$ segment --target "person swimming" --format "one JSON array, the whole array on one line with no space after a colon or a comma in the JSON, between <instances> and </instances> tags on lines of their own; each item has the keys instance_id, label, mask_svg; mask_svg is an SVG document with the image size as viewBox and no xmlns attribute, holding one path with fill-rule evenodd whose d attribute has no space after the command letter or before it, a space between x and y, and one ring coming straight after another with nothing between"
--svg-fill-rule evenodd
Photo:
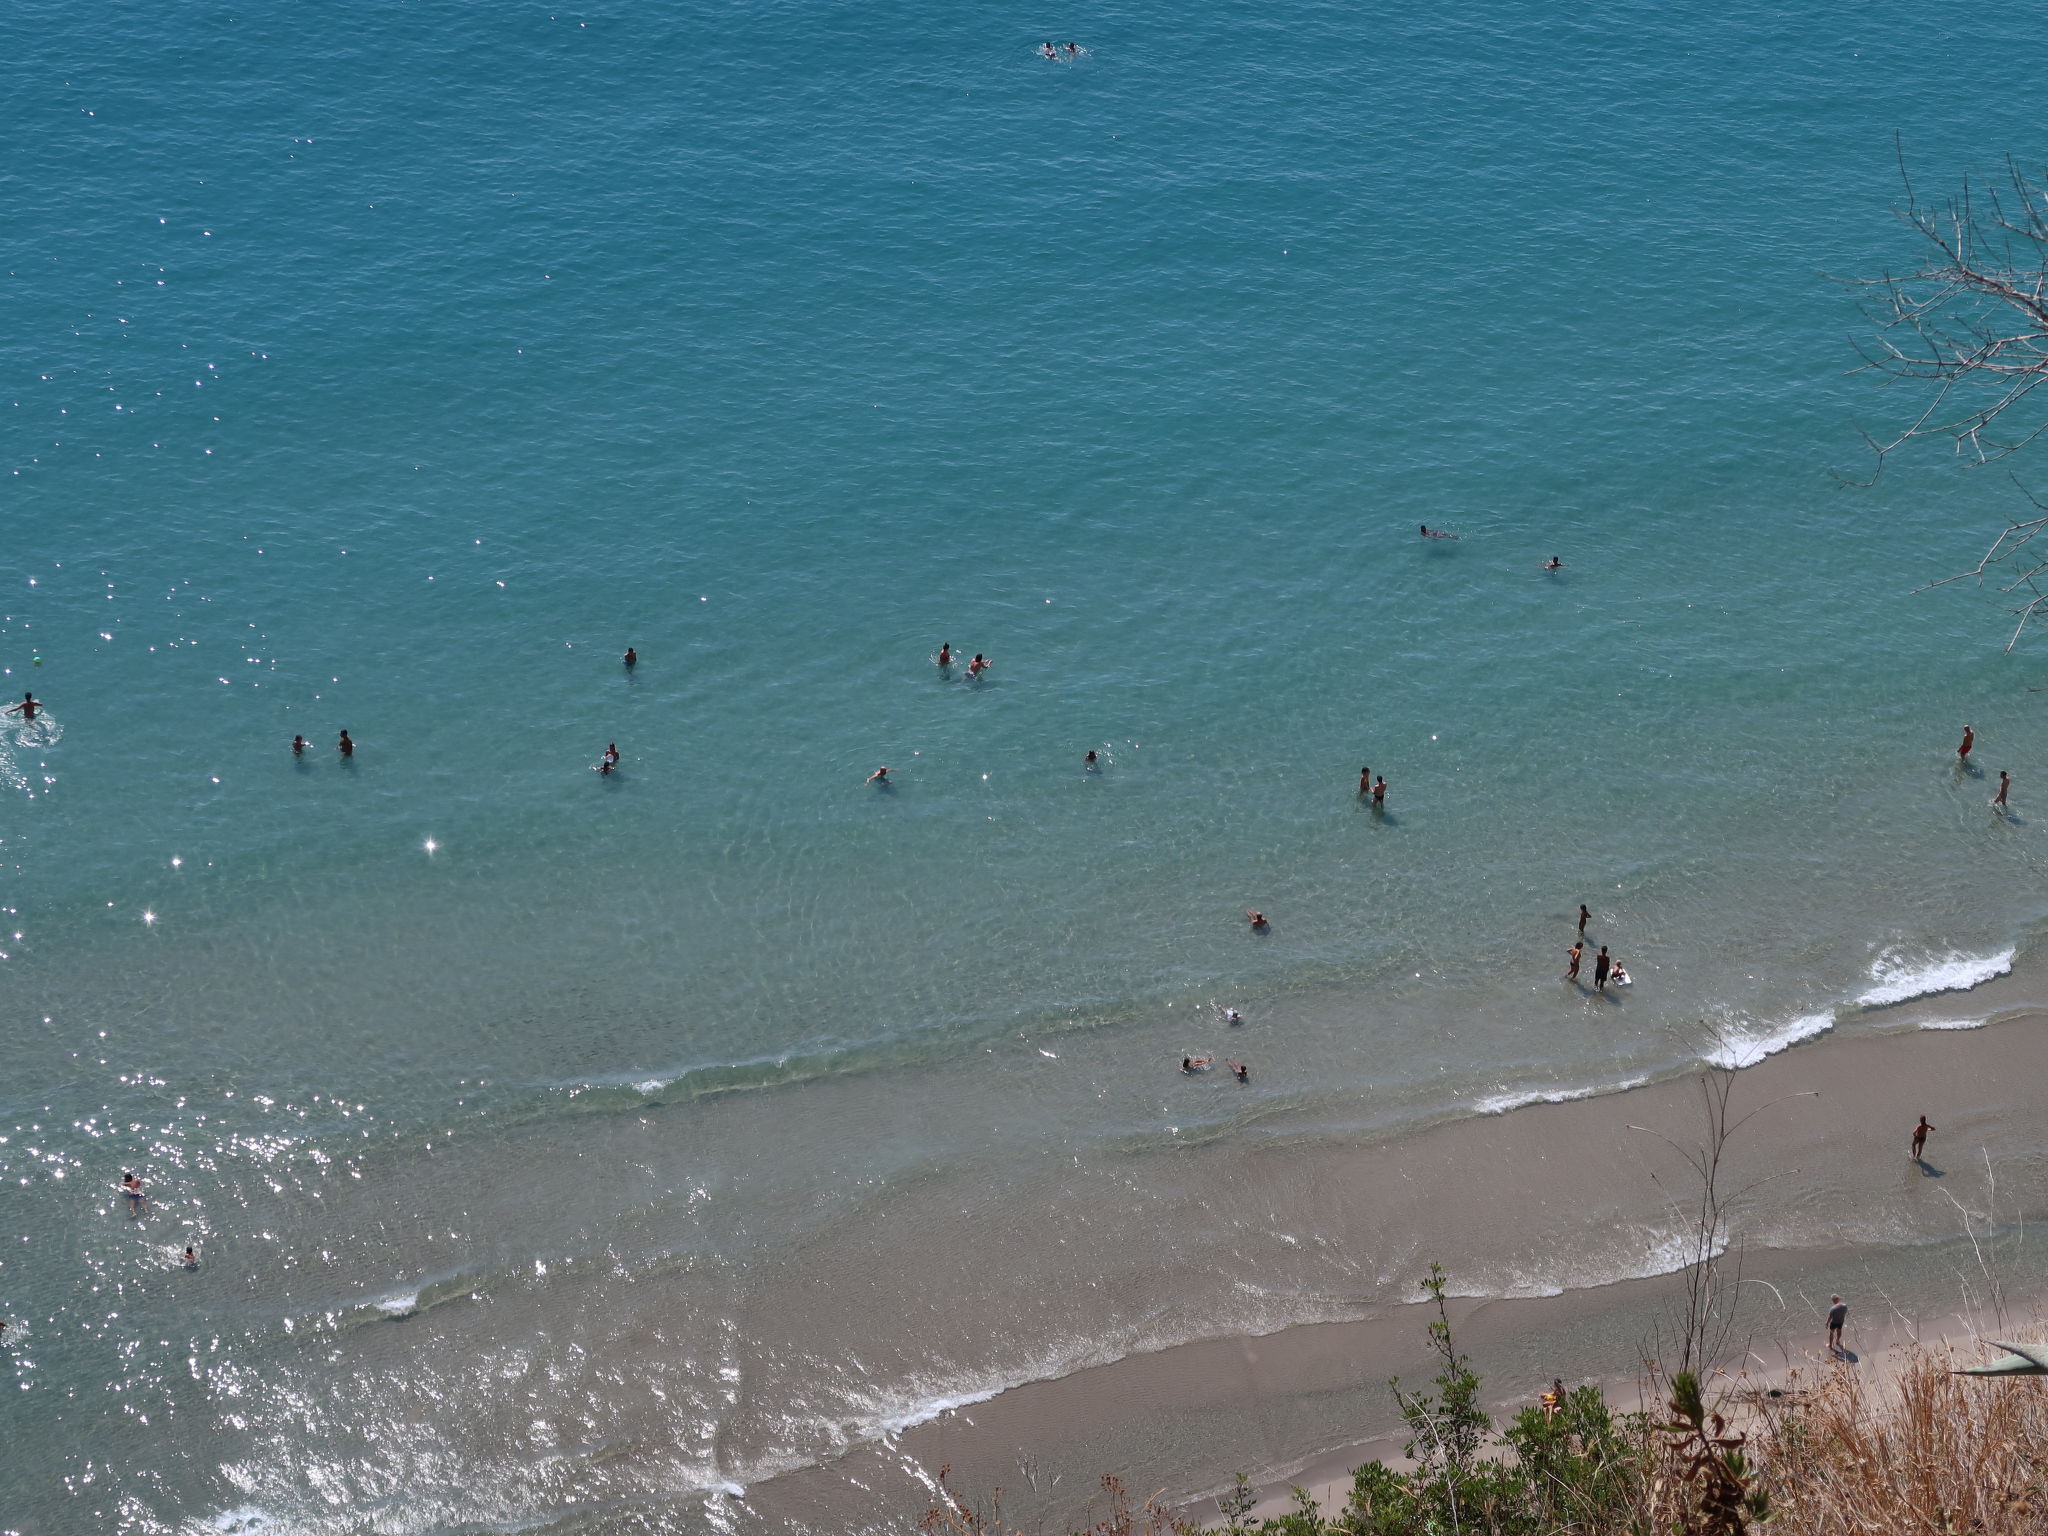
<instances>
[{"instance_id":1,"label":"person swimming","mask_svg":"<svg viewBox=\"0 0 2048 1536\"><path fill-rule=\"evenodd\" d=\"M887 787L889 782L888 777L890 770L887 765L882 765L865 781L870 784L879 783Z\"/></svg>"},{"instance_id":2,"label":"person swimming","mask_svg":"<svg viewBox=\"0 0 2048 1536\"><path fill-rule=\"evenodd\" d=\"M1070 61L1079 57L1083 51L1076 42L1069 41L1064 46L1065 57Z\"/></svg>"},{"instance_id":3,"label":"person swimming","mask_svg":"<svg viewBox=\"0 0 2048 1536\"><path fill-rule=\"evenodd\" d=\"M1371 793L1371 801L1374 809L1383 809L1384 805L1387 785L1383 775L1375 781Z\"/></svg>"},{"instance_id":4,"label":"person swimming","mask_svg":"<svg viewBox=\"0 0 2048 1536\"><path fill-rule=\"evenodd\" d=\"M1208 1070L1214 1058L1208 1057L1184 1057L1181 1069L1184 1074L1191 1075Z\"/></svg>"},{"instance_id":5,"label":"person swimming","mask_svg":"<svg viewBox=\"0 0 2048 1536\"><path fill-rule=\"evenodd\" d=\"M937 666L944 669L950 666L953 658L953 654L949 642L943 642L936 659Z\"/></svg>"},{"instance_id":6,"label":"person swimming","mask_svg":"<svg viewBox=\"0 0 2048 1536\"><path fill-rule=\"evenodd\" d=\"M306 748L309 744L301 734L295 734L292 740L291 749L295 757L302 756Z\"/></svg>"},{"instance_id":7,"label":"person swimming","mask_svg":"<svg viewBox=\"0 0 2048 1536\"><path fill-rule=\"evenodd\" d=\"M1049 41L1043 41L1038 49L1041 56L1049 60L1058 61L1059 55L1053 44Z\"/></svg>"},{"instance_id":8,"label":"person swimming","mask_svg":"<svg viewBox=\"0 0 2048 1536\"><path fill-rule=\"evenodd\" d=\"M622 663L628 669L633 669L637 664L637 652L636 648L629 646L622 656Z\"/></svg>"},{"instance_id":9,"label":"person swimming","mask_svg":"<svg viewBox=\"0 0 2048 1536\"><path fill-rule=\"evenodd\" d=\"M36 700L31 692L25 692L23 702L9 707L4 713L21 713L24 722L32 722L36 717L38 712L43 706Z\"/></svg>"},{"instance_id":10,"label":"person swimming","mask_svg":"<svg viewBox=\"0 0 2048 1536\"><path fill-rule=\"evenodd\" d=\"M970 678L978 679L981 672L989 668L993 664L980 653L975 653L967 668Z\"/></svg>"},{"instance_id":11,"label":"person swimming","mask_svg":"<svg viewBox=\"0 0 2048 1536\"><path fill-rule=\"evenodd\" d=\"M196 1270L199 1266L199 1259L193 1246L187 1245L183 1254L183 1266L188 1270Z\"/></svg>"},{"instance_id":12,"label":"person swimming","mask_svg":"<svg viewBox=\"0 0 2048 1536\"><path fill-rule=\"evenodd\" d=\"M1262 930L1269 926L1268 922L1263 912L1253 909L1244 909L1251 927L1255 930Z\"/></svg>"},{"instance_id":13,"label":"person swimming","mask_svg":"<svg viewBox=\"0 0 2048 1536\"><path fill-rule=\"evenodd\" d=\"M1084 767L1089 770L1096 770L1099 766L1098 753L1093 749L1089 749L1084 756Z\"/></svg>"},{"instance_id":14,"label":"person swimming","mask_svg":"<svg viewBox=\"0 0 2048 1536\"><path fill-rule=\"evenodd\" d=\"M1224 1008L1222 1012L1225 1023L1230 1026L1239 1026L1244 1022L1241 1013L1236 1008Z\"/></svg>"},{"instance_id":15,"label":"person swimming","mask_svg":"<svg viewBox=\"0 0 2048 1536\"><path fill-rule=\"evenodd\" d=\"M1563 569L1563 562L1558 557L1553 556L1546 562L1542 568L1547 571L1553 571Z\"/></svg>"},{"instance_id":16,"label":"person swimming","mask_svg":"<svg viewBox=\"0 0 2048 1536\"><path fill-rule=\"evenodd\" d=\"M610 766L617 766L621 760L619 750L615 743L609 743L603 754L603 761Z\"/></svg>"},{"instance_id":17,"label":"person swimming","mask_svg":"<svg viewBox=\"0 0 2048 1536\"><path fill-rule=\"evenodd\" d=\"M1234 1060L1229 1060L1226 1064L1234 1077L1241 1083L1249 1083L1249 1069L1244 1063Z\"/></svg>"},{"instance_id":18,"label":"person swimming","mask_svg":"<svg viewBox=\"0 0 2048 1536\"><path fill-rule=\"evenodd\" d=\"M1432 530L1425 524L1421 524L1420 529L1420 535L1425 538L1457 540L1460 536L1441 530Z\"/></svg>"},{"instance_id":19,"label":"person swimming","mask_svg":"<svg viewBox=\"0 0 2048 1536\"><path fill-rule=\"evenodd\" d=\"M336 749L345 758L353 758L354 744L349 733L346 729L341 729Z\"/></svg>"}]
</instances>

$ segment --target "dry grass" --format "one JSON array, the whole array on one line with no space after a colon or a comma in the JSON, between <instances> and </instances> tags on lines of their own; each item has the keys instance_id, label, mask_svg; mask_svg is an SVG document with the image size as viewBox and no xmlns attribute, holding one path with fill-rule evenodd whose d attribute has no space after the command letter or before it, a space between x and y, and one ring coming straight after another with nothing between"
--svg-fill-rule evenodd
<instances>
[{"instance_id":1,"label":"dry grass","mask_svg":"<svg viewBox=\"0 0 2048 1536\"><path fill-rule=\"evenodd\" d=\"M1978 1532L1985 1536L2039 1536L2048 1531L2048 1383L2040 1378L1972 1379L1949 1374L1962 1361L1944 1348L1916 1352L1900 1369L1867 1383L1852 1370L1829 1368L1793 1383L1793 1393L1760 1409L1750 1442L1772 1500L1771 1536L1943 1536Z\"/></svg>"}]
</instances>

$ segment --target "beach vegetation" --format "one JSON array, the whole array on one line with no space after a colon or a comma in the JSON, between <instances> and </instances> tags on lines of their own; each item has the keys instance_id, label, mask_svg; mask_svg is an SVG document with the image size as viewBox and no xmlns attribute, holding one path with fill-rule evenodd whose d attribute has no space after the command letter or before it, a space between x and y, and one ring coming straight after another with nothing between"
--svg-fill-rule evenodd
<instances>
[{"instance_id":1,"label":"beach vegetation","mask_svg":"<svg viewBox=\"0 0 2048 1536\"><path fill-rule=\"evenodd\" d=\"M2048 431L2048 394L2038 393L2048 381L2048 189L2009 160L2003 178L1979 185L1966 179L1957 194L1929 204L1916 193L1901 148L1898 162L1904 202L1893 213L1913 234L1918 259L1906 270L1846 281L1862 300L1874 333L1859 348L1862 368L1914 392L1903 425L1880 436L1863 434L1872 458L1871 485L1891 455L1923 439L1947 441L1956 454L1980 465L2017 453ZM2017 620L2005 649L2011 651L2030 624L2048 615L2048 566L2033 542L2048 529L2048 507L2014 476L2014 484L2030 506L1995 538L1976 566L1918 590L1969 580L1991 587Z\"/></svg>"}]
</instances>

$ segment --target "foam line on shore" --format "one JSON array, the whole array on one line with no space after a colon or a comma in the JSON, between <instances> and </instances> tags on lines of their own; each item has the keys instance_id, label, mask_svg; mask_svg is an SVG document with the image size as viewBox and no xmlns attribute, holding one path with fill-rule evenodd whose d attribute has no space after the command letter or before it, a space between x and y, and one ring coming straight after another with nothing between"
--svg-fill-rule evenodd
<instances>
[{"instance_id":1,"label":"foam line on shore","mask_svg":"<svg viewBox=\"0 0 2048 1536\"><path fill-rule=\"evenodd\" d=\"M2009 946L1989 955L1954 951L1932 958L1909 959L1897 949L1887 949L1870 968L1873 985L1856 999L1866 1009L1886 1008L1918 997L1967 990L2012 971L2018 946Z\"/></svg>"},{"instance_id":2,"label":"foam line on shore","mask_svg":"<svg viewBox=\"0 0 2048 1536\"><path fill-rule=\"evenodd\" d=\"M1704 1058L1711 1065L1738 1070L1756 1065L1765 1059L1803 1041L1814 1038L1833 1029L1836 1019L1831 1012L1803 1015L1754 1035L1725 1034L1717 1046L1707 1052Z\"/></svg>"}]
</instances>

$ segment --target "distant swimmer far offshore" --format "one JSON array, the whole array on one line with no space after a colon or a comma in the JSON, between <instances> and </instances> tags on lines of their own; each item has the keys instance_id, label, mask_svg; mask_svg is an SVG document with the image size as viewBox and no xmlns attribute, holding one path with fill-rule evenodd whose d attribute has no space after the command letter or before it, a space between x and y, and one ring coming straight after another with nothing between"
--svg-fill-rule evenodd
<instances>
[{"instance_id":1,"label":"distant swimmer far offshore","mask_svg":"<svg viewBox=\"0 0 2048 1536\"><path fill-rule=\"evenodd\" d=\"M1420 527L1420 536L1429 539L1458 540L1461 536L1439 529L1433 530L1423 523Z\"/></svg>"}]
</instances>

